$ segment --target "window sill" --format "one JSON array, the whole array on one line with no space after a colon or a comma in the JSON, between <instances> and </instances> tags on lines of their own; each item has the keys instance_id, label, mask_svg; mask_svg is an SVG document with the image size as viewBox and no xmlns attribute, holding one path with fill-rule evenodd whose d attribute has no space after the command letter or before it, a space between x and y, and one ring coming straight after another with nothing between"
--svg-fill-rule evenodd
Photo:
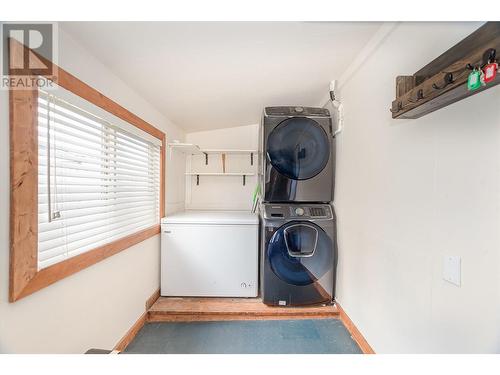
<instances>
[{"instance_id":1,"label":"window sill","mask_svg":"<svg viewBox=\"0 0 500 375\"><path fill-rule=\"evenodd\" d=\"M11 287L9 301L14 302L77 272L95 264L134 245L139 243L160 233L160 225L156 225L120 239L87 252L78 255L43 269L35 273L32 278L26 278L22 280L24 285L16 284L23 287L15 289Z\"/></svg>"}]
</instances>

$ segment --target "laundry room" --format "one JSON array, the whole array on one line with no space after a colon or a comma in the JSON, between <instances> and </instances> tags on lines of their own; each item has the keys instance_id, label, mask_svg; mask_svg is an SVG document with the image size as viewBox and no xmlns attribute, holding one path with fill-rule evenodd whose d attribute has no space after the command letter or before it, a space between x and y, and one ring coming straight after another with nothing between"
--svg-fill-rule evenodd
<instances>
[{"instance_id":1,"label":"laundry room","mask_svg":"<svg viewBox=\"0 0 500 375\"><path fill-rule=\"evenodd\" d=\"M361 354L493 354L500 359L500 87L500 22L461 18L444 21L398 18L328 20L304 17L280 20L230 18L162 20L128 17L114 21L89 19L75 20L70 15L22 23L18 15L1 22L0 153L0 241L0 372L3 355L17 367L16 355L77 354L74 361L103 358L176 361L176 354L238 354L228 361L252 361L247 354L324 354L325 368L334 360L385 357Z\"/></svg>"}]
</instances>

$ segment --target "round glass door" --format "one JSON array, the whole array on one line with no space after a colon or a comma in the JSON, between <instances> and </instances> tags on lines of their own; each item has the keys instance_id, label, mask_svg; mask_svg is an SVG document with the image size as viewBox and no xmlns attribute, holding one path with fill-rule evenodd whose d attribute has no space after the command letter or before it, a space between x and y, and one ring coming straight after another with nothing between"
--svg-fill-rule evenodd
<instances>
[{"instance_id":1,"label":"round glass door","mask_svg":"<svg viewBox=\"0 0 500 375\"><path fill-rule=\"evenodd\" d=\"M272 130L268 138L267 153L271 165L281 174L291 179L298 180L304 180L309 179L317 175L324 169L328 162L330 154L330 144L328 136L322 127L315 121L308 118L298 117L294 117L285 120Z\"/></svg>"},{"instance_id":2,"label":"round glass door","mask_svg":"<svg viewBox=\"0 0 500 375\"><path fill-rule=\"evenodd\" d=\"M271 268L275 275L284 281L292 285L303 286L311 284L315 282L331 269L333 264L333 245L331 240L327 235L320 227L313 223L307 222L291 222L284 225L277 230L272 237L268 245L267 254Z\"/></svg>"}]
</instances>

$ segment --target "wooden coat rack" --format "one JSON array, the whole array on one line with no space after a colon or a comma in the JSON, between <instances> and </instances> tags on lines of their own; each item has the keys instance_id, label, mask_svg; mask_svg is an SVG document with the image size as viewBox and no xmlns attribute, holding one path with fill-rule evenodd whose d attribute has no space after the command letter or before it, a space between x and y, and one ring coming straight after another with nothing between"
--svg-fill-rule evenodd
<instances>
[{"instance_id":1,"label":"wooden coat rack","mask_svg":"<svg viewBox=\"0 0 500 375\"><path fill-rule=\"evenodd\" d=\"M488 89L500 83L500 72L497 73L495 80L473 91L467 90L467 79L473 68L483 67L490 60L500 61L500 22L487 22L474 32L411 76L396 76L396 98L392 103L391 111L393 119L416 119L453 103Z\"/></svg>"}]
</instances>

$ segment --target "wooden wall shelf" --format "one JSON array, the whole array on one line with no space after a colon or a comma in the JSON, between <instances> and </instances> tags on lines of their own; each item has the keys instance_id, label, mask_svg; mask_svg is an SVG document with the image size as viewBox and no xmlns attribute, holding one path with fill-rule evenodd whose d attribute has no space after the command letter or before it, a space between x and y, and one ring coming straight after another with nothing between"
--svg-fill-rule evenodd
<instances>
[{"instance_id":1,"label":"wooden wall shelf","mask_svg":"<svg viewBox=\"0 0 500 375\"><path fill-rule=\"evenodd\" d=\"M242 177L242 183L244 187L246 184L246 177L249 176L253 176L256 174L254 173L241 172L237 173L226 173L228 172L217 173L207 172L209 173L199 172L186 172L185 175L188 176L196 176L196 186L200 185L200 176L238 176Z\"/></svg>"},{"instance_id":2,"label":"wooden wall shelf","mask_svg":"<svg viewBox=\"0 0 500 375\"><path fill-rule=\"evenodd\" d=\"M257 150L245 149L202 149L201 151L208 154L250 154L257 153Z\"/></svg>"},{"instance_id":3,"label":"wooden wall shelf","mask_svg":"<svg viewBox=\"0 0 500 375\"><path fill-rule=\"evenodd\" d=\"M209 173L201 172L188 172L184 174L186 175L197 176L254 176L255 174L256 173L240 172L235 172L237 173L232 172L228 173L228 172L223 173L219 173L215 172L214 173L208 172Z\"/></svg>"},{"instance_id":4,"label":"wooden wall shelf","mask_svg":"<svg viewBox=\"0 0 500 375\"><path fill-rule=\"evenodd\" d=\"M257 153L257 150L249 149L202 149L197 145L189 143L169 143L168 146L172 149L177 150L188 155L213 154L252 154Z\"/></svg>"},{"instance_id":5,"label":"wooden wall shelf","mask_svg":"<svg viewBox=\"0 0 500 375\"><path fill-rule=\"evenodd\" d=\"M460 100L488 89L500 83L500 71L494 80L474 91L468 91L467 86L467 80L471 71L469 67L480 67L487 63L490 56L494 53L497 63L500 58L500 22L487 22L474 32L411 76L396 76L396 98L392 103L391 111L393 119L416 119Z\"/></svg>"},{"instance_id":6,"label":"wooden wall shelf","mask_svg":"<svg viewBox=\"0 0 500 375\"><path fill-rule=\"evenodd\" d=\"M174 149L179 151L187 155L193 155L202 154L202 152L199 147L200 146L188 143L169 143L168 145L172 151L172 149Z\"/></svg>"}]
</instances>

